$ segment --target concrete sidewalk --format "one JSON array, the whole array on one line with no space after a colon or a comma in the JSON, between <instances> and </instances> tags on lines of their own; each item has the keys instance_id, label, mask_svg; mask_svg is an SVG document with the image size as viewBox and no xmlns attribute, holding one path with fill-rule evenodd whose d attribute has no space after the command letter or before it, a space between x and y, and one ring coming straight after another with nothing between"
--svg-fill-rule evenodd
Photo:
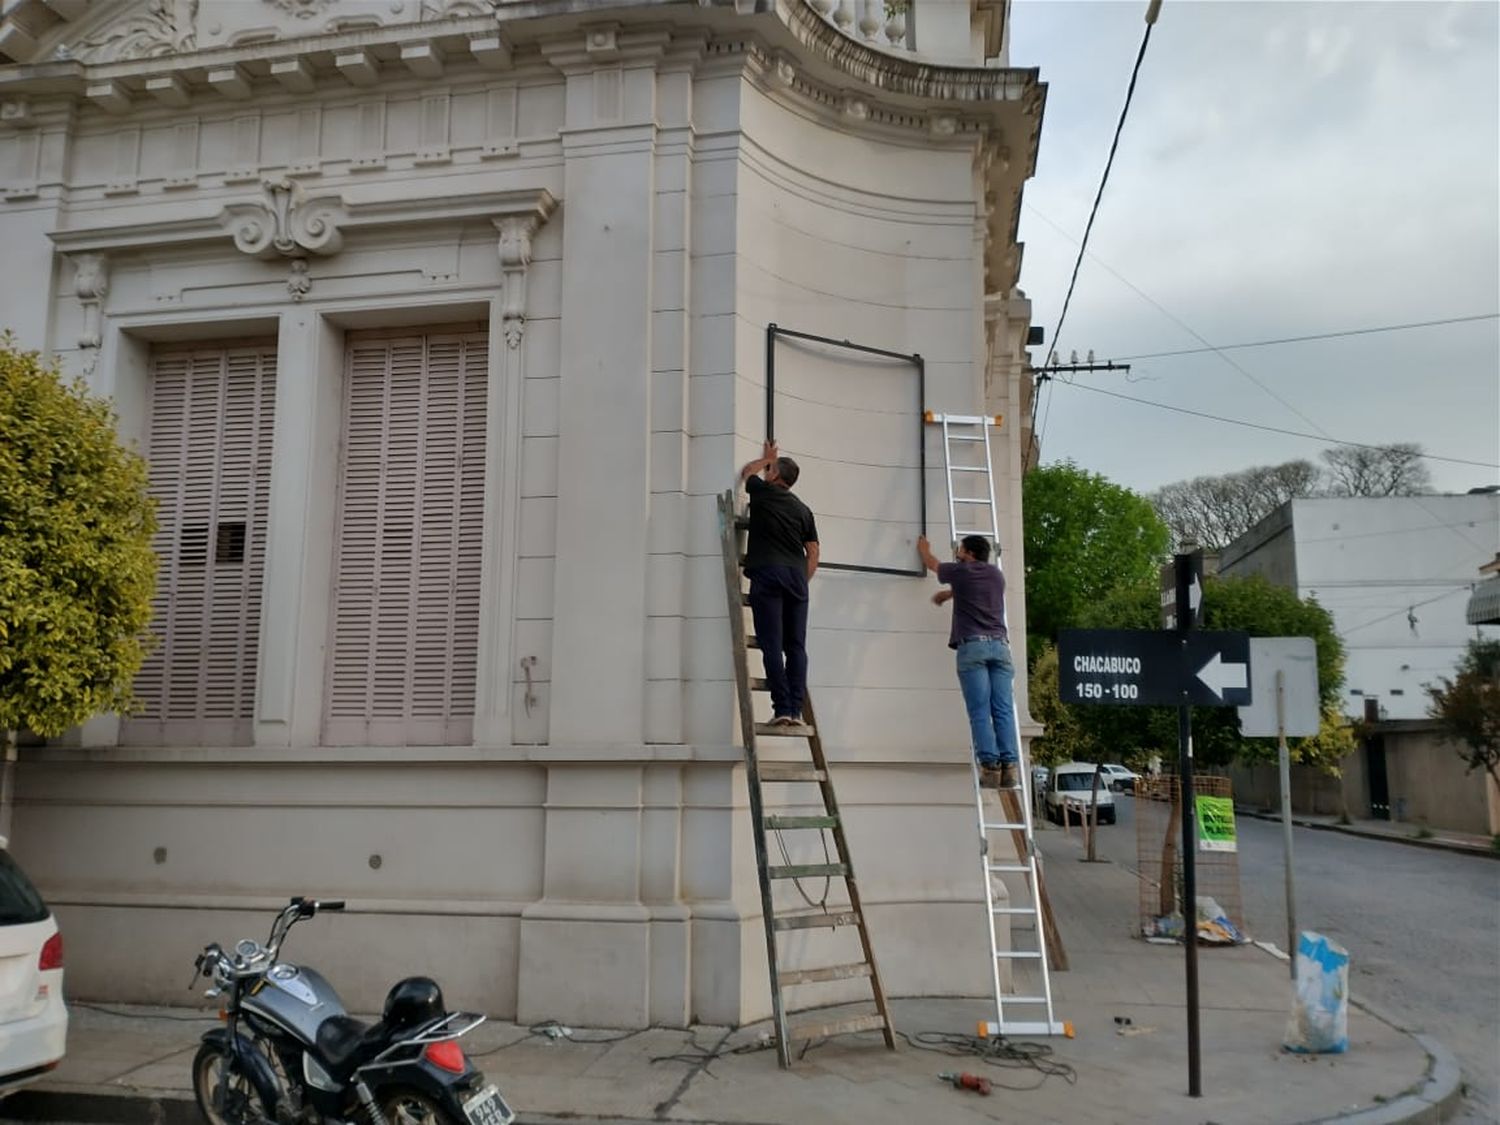
<instances>
[{"instance_id":1,"label":"concrete sidewalk","mask_svg":"<svg viewBox=\"0 0 1500 1125\"><path fill-rule=\"evenodd\" d=\"M1492 838L1444 829L1430 829L1420 824L1365 818L1344 823L1335 815L1293 813L1293 825L1319 830L1333 831L1367 838L1399 842L1417 846L1468 854L1478 854L1500 859L1500 851ZM1236 814L1279 822L1281 818L1279 811L1237 805Z\"/></svg>"},{"instance_id":2,"label":"concrete sidewalk","mask_svg":"<svg viewBox=\"0 0 1500 1125\"><path fill-rule=\"evenodd\" d=\"M631 1034L579 1030L560 1040L509 1023L488 1022L464 1042L519 1112L522 1121L662 1122L824 1125L1021 1120L1049 1122L1295 1123L1338 1118L1346 1125L1438 1120L1458 1096L1458 1072L1444 1052L1355 1007L1350 1014L1350 1052L1344 1056L1296 1057L1279 1050L1290 1001L1286 965L1253 946L1201 950L1204 1099L1188 1099L1181 948L1143 943L1132 936L1137 896L1135 877L1121 865L1081 863L1079 838L1048 832L1042 836L1051 891L1073 968L1054 977L1059 1017L1075 1023L1077 1038L1046 1040L1040 1060L1014 1059L1002 1065L932 1053L929 1032L967 1036L987 1010L979 1000L897 1000L894 1014L906 1040L891 1054L874 1034L843 1037L812 1047L790 1073L778 1070L774 1053L761 1045L767 1027L652 1030ZM49 1081L0 1105L0 1121L197 1122L189 1085L189 1065L200 1033L215 1022L190 1010L75 1007L69 1058ZM988 1098L953 1089L936 1078L945 1069L981 1072L996 1084Z\"/></svg>"}]
</instances>

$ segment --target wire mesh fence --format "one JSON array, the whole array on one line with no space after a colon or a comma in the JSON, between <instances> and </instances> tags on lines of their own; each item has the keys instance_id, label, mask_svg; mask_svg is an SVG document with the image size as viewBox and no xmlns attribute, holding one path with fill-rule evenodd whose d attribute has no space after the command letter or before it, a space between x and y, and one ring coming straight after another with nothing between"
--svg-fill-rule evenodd
<instances>
[{"instance_id":1,"label":"wire mesh fence","mask_svg":"<svg viewBox=\"0 0 1500 1125\"><path fill-rule=\"evenodd\" d=\"M1142 935L1179 937L1183 934L1183 906L1181 838L1181 782L1175 775L1138 781L1134 801L1137 838L1137 861L1139 873L1139 924ZM1205 931L1204 918L1225 917L1239 933L1225 935L1227 940L1245 936L1240 880L1231 819L1226 829L1210 836L1200 832L1196 860L1196 896L1200 938L1218 937L1218 930ZM1210 818L1225 807L1222 803L1233 796L1229 778L1216 776L1194 776L1194 793L1200 808L1200 819Z\"/></svg>"}]
</instances>

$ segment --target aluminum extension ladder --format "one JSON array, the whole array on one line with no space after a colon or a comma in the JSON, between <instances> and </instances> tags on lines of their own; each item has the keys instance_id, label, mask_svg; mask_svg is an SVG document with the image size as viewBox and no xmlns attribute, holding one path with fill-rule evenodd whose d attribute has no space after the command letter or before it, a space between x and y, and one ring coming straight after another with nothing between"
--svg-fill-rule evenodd
<instances>
[{"instance_id":1,"label":"aluminum extension ladder","mask_svg":"<svg viewBox=\"0 0 1500 1125\"><path fill-rule=\"evenodd\" d=\"M895 1035L887 1000L877 967L844 829L810 697L804 701L804 724L779 726L755 722L752 693L768 691L765 680L749 677L748 650L759 647L756 638L745 631L744 610L749 601L742 584L740 536L747 523L734 512L734 492L719 495L718 509L726 589L757 871L765 932L776 1045L780 1067L791 1066L791 1045L840 1034L880 1029L888 1049L895 1048ZM869 981L876 1013L789 1026L784 990L795 986L863 978ZM853 926L857 931L862 956L858 961L800 969L782 969L777 934ZM826 892L813 911L775 913L772 880L810 878L843 879L848 896L848 907L828 908ZM766 814L762 782L783 783L816 782L822 801L823 815ZM779 834L789 830L817 830L827 858L827 833L832 838L838 862L793 865ZM810 752L810 764L758 762L757 737L805 738ZM767 832L776 833L785 863L773 866L768 861Z\"/></svg>"},{"instance_id":2,"label":"aluminum extension ladder","mask_svg":"<svg viewBox=\"0 0 1500 1125\"><path fill-rule=\"evenodd\" d=\"M1029 759L1022 747L1018 762L1020 789L994 791L981 788L978 764L971 759L996 1019L979 1022L980 1037L1072 1035L1072 1024L1056 1019L1050 982L1053 968L1066 968L1065 956L1052 914L1035 840ZM999 417L925 413L926 422L941 425L951 541L955 548L966 535L984 535L996 548L995 562L999 566L1000 529L992 468L991 430L1000 424ZM1019 877L1025 903L1018 906L1007 882L1007 905L997 907L994 880L1006 876ZM1031 929L1010 929L1010 948L1000 948L996 930L997 915L1032 920ZM1015 862L993 862L994 842L1008 831L1018 858ZM1013 988L1020 977L1022 992L1004 992L1001 967L1009 961ZM1016 746L1021 747L1018 715L1013 711ZM1016 948L1017 941L1030 938L1035 948Z\"/></svg>"}]
</instances>

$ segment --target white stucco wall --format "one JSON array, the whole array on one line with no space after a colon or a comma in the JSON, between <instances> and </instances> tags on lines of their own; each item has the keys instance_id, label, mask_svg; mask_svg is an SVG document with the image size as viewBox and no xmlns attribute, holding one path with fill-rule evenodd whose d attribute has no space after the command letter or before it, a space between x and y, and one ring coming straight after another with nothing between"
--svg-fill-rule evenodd
<instances>
[{"instance_id":1,"label":"white stucco wall","mask_svg":"<svg viewBox=\"0 0 1500 1125\"><path fill-rule=\"evenodd\" d=\"M1377 699L1384 719L1403 720L1426 718L1429 701L1424 688L1439 676L1450 675L1477 628L1465 623L1465 605L1481 565L1492 560L1500 546L1500 498L1494 494L1302 499L1291 501L1227 552L1226 574L1258 573L1279 584L1294 584L1301 597L1313 597L1331 613L1347 652L1343 704L1347 715L1362 719L1366 699ZM1498 631L1484 626L1485 636Z\"/></svg>"},{"instance_id":2,"label":"white stucco wall","mask_svg":"<svg viewBox=\"0 0 1500 1125\"><path fill-rule=\"evenodd\" d=\"M278 344L277 413L253 746L117 746L118 723L106 716L24 761L14 846L63 919L74 995L110 1000L179 1000L181 968L194 945L256 932L287 893L340 894L351 912L297 933L308 960L339 953L339 984L354 1007L372 1008L394 976L437 967L451 998L507 1016L600 1024L739 1022L766 1014L764 950L734 703L714 500L764 436L764 329L768 321L927 356L927 408L975 413L1011 398L1025 301L988 310L985 292L1005 254L981 201L987 185L1015 207L1040 102L975 106L907 95L892 106L845 74L861 101L840 101L832 63L771 15L642 3L619 27L585 29L560 1L550 23L496 26L460 10L430 32L330 29L315 58L286 41L236 49L228 28L199 27L199 48L243 53L215 88L186 65L152 95L147 70L177 66L171 55L117 63L118 87L0 66L7 105L0 145L12 178L0 210L0 235L25 267L0 280L0 319L115 399L126 436L143 435L150 349L156 341L272 336ZM322 725L345 339L351 331L460 323L490 332L479 688L472 746L325 746ZM989 980L962 711L931 580L825 572L814 583L812 682L888 989L895 994L983 994ZM835 464L911 457L916 419L779 409L830 540L914 564L916 472ZM344 238L337 252L255 258L235 248L224 217L278 198L261 180L294 183L293 209L325 205ZM1017 527L1019 453L1004 427L996 444L1003 526ZM868 384L835 363L820 373L833 402L859 406ZM930 535L946 538L939 451L928 434ZM102 255L106 287L79 284L83 255ZM989 172L1004 129L1012 162ZM1012 82L993 67L971 80ZM990 364L995 335L1009 366ZM101 346L79 344L97 321Z\"/></svg>"}]
</instances>

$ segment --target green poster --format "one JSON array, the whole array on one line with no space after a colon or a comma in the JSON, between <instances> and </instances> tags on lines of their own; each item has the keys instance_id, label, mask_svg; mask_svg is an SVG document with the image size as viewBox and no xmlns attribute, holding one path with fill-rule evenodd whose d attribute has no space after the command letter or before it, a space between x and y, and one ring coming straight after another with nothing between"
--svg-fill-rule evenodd
<instances>
[{"instance_id":1,"label":"green poster","mask_svg":"<svg viewBox=\"0 0 1500 1125\"><path fill-rule=\"evenodd\" d=\"M1237 848L1232 797L1196 796L1196 802L1199 851L1235 852Z\"/></svg>"}]
</instances>

